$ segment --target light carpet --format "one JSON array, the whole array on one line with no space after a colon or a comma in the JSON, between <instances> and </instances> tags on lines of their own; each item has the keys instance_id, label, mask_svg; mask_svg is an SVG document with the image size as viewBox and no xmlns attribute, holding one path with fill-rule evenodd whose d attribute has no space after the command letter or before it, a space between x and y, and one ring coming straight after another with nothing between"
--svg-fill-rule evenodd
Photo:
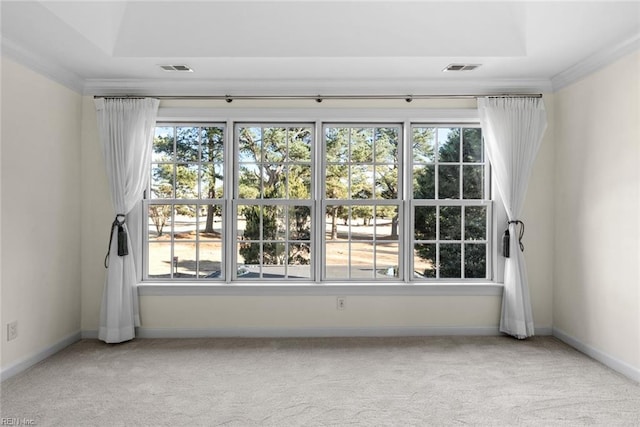
<instances>
[{"instance_id":1,"label":"light carpet","mask_svg":"<svg viewBox=\"0 0 640 427\"><path fill-rule=\"evenodd\" d=\"M2 417L30 421L39 426L255 426L334 426L357 425L387 426L464 425L492 426L615 425L640 426L640 385L622 376L551 337L537 337L522 341L504 337L410 337L405 338L177 339L139 339L119 345L109 345L93 340L82 340L26 371L2 383Z\"/></svg>"}]
</instances>

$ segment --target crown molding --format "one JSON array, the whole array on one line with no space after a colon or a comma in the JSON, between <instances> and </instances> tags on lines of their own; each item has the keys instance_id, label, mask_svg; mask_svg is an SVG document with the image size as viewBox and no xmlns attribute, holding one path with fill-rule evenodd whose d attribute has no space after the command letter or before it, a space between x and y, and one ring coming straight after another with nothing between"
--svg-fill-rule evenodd
<instances>
[{"instance_id":1,"label":"crown molding","mask_svg":"<svg viewBox=\"0 0 640 427\"><path fill-rule=\"evenodd\" d=\"M599 51L575 64L567 69L557 74L551 78L552 90L555 92L611 64L621 57L640 49L640 33L637 33L621 42L603 50Z\"/></svg>"},{"instance_id":2,"label":"crown molding","mask_svg":"<svg viewBox=\"0 0 640 427\"><path fill-rule=\"evenodd\" d=\"M32 70L43 75L51 80L60 84L82 95L84 87L84 82L82 78L75 73L59 65L49 58L37 55L26 49L17 43L3 36L1 40L1 47L2 55L14 60Z\"/></svg>"},{"instance_id":3,"label":"crown molding","mask_svg":"<svg viewBox=\"0 0 640 427\"><path fill-rule=\"evenodd\" d=\"M551 91L551 82L547 79L537 79L463 80L456 79L446 80L356 79L311 80L279 79L262 80L256 79L175 80L115 79L86 79L84 89L84 95L121 96L125 95L144 96L169 96L280 95L396 95L400 94L413 95L421 94L438 95L498 94L513 93L547 93Z\"/></svg>"}]
</instances>

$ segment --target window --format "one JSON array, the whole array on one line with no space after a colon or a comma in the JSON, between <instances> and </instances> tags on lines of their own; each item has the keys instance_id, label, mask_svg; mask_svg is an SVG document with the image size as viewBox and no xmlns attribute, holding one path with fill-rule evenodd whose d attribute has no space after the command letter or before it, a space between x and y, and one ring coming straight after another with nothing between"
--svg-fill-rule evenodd
<instances>
[{"instance_id":1,"label":"window","mask_svg":"<svg viewBox=\"0 0 640 427\"><path fill-rule=\"evenodd\" d=\"M225 254L224 211L223 199L225 195L223 184L224 162L224 126L211 124L203 125L167 125L156 126L153 144L150 185L144 205L147 215L146 275L148 279L184 279L193 280L217 278L221 276Z\"/></svg>"},{"instance_id":2,"label":"window","mask_svg":"<svg viewBox=\"0 0 640 427\"><path fill-rule=\"evenodd\" d=\"M313 127L308 125L250 125L240 124L235 127L236 151L238 164L236 182L237 197L234 201L234 214L236 229L235 278L250 279L313 279L311 266L312 258L312 207L313 169L312 165Z\"/></svg>"},{"instance_id":3,"label":"window","mask_svg":"<svg viewBox=\"0 0 640 427\"><path fill-rule=\"evenodd\" d=\"M401 278L399 266L400 247L399 238L401 208L400 169L401 128L397 125L358 126L326 125L324 129L324 211L326 215L324 239L324 279L329 280L373 280Z\"/></svg>"},{"instance_id":4,"label":"window","mask_svg":"<svg viewBox=\"0 0 640 427\"><path fill-rule=\"evenodd\" d=\"M488 237L490 210L489 192L483 142L480 128L454 127L440 127L413 125L412 130L412 213L413 267L414 277L418 279L489 279L488 261L489 257Z\"/></svg>"},{"instance_id":5,"label":"window","mask_svg":"<svg viewBox=\"0 0 640 427\"><path fill-rule=\"evenodd\" d=\"M492 279L492 204L489 188L489 165L486 161L481 131L477 125L439 125L428 123L365 123L307 122L262 123L229 121L225 123L158 123L154 138L150 185L144 201L147 225L145 232L145 281L240 281L262 283L275 282L424 283L446 281L484 281Z\"/></svg>"}]
</instances>

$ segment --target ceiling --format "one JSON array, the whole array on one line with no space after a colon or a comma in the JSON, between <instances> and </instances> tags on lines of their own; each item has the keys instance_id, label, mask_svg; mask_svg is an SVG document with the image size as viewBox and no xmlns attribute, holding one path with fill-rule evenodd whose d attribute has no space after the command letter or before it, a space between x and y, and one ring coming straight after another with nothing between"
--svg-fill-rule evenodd
<instances>
[{"instance_id":1,"label":"ceiling","mask_svg":"<svg viewBox=\"0 0 640 427\"><path fill-rule=\"evenodd\" d=\"M640 2L586 1L554 2L526 1L495 2L475 1L244 1L1 1L2 52L87 94L232 94L429 93L544 91L553 90L613 57L640 47ZM483 64L474 71L442 72L449 63ZM165 72L158 66L166 64L189 65L194 71L190 73Z\"/></svg>"}]
</instances>

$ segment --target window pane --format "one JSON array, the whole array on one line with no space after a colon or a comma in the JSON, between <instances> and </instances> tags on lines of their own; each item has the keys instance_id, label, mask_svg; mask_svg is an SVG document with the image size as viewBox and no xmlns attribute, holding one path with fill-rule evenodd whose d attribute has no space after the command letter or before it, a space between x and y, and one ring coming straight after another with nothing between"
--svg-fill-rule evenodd
<instances>
[{"instance_id":1,"label":"window pane","mask_svg":"<svg viewBox=\"0 0 640 427\"><path fill-rule=\"evenodd\" d=\"M173 161L174 139L174 127L156 127L153 144L152 157L152 162L169 162Z\"/></svg>"},{"instance_id":2,"label":"window pane","mask_svg":"<svg viewBox=\"0 0 640 427\"><path fill-rule=\"evenodd\" d=\"M192 199L197 197L198 191L198 166L194 164L176 164L176 198L185 198Z\"/></svg>"},{"instance_id":3,"label":"window pane","mask_svg":"<svg viewBox=\"0 0 640 427\"><path fill-rule=\"evenodd\" d=\"M463 168L463 199L483 199L484 191L484 166L471 166L465 165Z\"/></svg>"},{"instance_id":4,"label":"window pane","mask_svg":"<svg viewBox=\"0 0 640 427\"><path fill-rule=\"evenodd\" d=\"M373 240L374 227L372 225L373 213L374 207L365 205L359 206L350 206L350 216L349 220L350 232L350 236L352 240Z\"/></svg>"},{"instance_id":5,"label":"window pane","mask_svg":"<svg viewBox=\"0 0 640 427\"><path fill-rule=\"evenodd\" d=\"M262 225L263 231L262 238L265 240L284 240L286 237L286 227L285 208L281 206L262 206Z\"/></svg>"},{"instance_id":6,"label":"window pane","mask_svg":"<svg viewBox=\"0 0 640 427\"><path fill-rule=\"evenodd\" d=\"M199 158L199 140L200 128L196 127L176 127L176 161L181 162L198 162Z\"/></svg>"},{"instance_id":7,"label":"window pane","mask_svg":"<svg viewBox=\"0 0 640 427\"><path fill-rule=\"evenodd\" d=\"M237 264L236 269L238 279L256 279L260 277L260 273L261 247L260 243L254 242L249 243L247 242L242 242L238 244Z\"/></svg>"},{"instance_id":8,"label":"window pane","mask_svg":"<svg viewBox=\"0 0 640 427\"><path fill-rule=\"evenodd\" d=\"M199 209L199 223L198 227L200 240L216 240L221 238L222 234L222 205L200 205Z\"/></svg>"},{"instance_id":9,"label":"window pane","mask_svg":"<svg viewBox=\"0 0 640 427\"><path fill-rule=\"evenodd\" d=\"M435 267L436 263L436 243L430 244L418 244L414 245L414 256L413 263L414 277L421 278L436 278L436 271Z\"/></svg>"},{"instance_id":10,"label":"window pane","mask_svg":"<svg viewBox=\"0 0 640 427\"><path fill-rule=\"evenodd\" d=\"M351 175L351 199L368 199L372 198L374 185L373 166L355 165L350 167Z\"/></svg>"},{"instance_id":11,"label":"window pane","mask_svg":"<svg viewBox=\"0 0 640 427\"><path fill-rule=\"evenodd\" d=\"M286 167L282 164L262 164L263 188L263 198L268 199L272 199L276 198L281 199L287 196L286 189Z\"/></svg>"},{"instance_id":12,"label":"window pane","mask_svg":"<svg viewBox=\"0 0 640 427\"><path fill-rule=\"evenodd\" d=\"M200 198L205 199L223 198L223 165L219 164L202 164L200 167Z\"/></svg>"},{"instance_id":13,"label":"window pane","mask_svg":"<svg viewBox=\"0 0 640 427\"><path fill-rule=\"evenodd\" d=\"M181 239L196 240L196 211L197 207L194 205L174 205L174 239Z\"/></svg>"},{"instance_id":14,"label":"window pane","mask_svg":"<svg viewBox=\"0 0 640 427\"><path fill-rule=\"evenodd\" d=\"M399 278L399 248L397 243L379 243L375 245L376 277L384 279L385 278Z\"/></svg>"},{"instance_id":15,"label":"window pane","mask_svg":"<svg viewBox=\"0 0 640 427\"><path fill-rule=\"evenodd\" d=\"M173 198L173 171L174 169L172 164L154 164L151 169L151 184L150 182L151 190L151 199Z\"/></svg>"},{"instance_id":16,"label":"window pane","mask_svg":"<svg viewBox=\"0 0 640 427\"><path fill-rule=\"evenodd\" d=\"M301 165L293 165L288 167L288 180L287 180L289 193L288 197L292 199L311 199L311 166Z\"/></svg>"},{"instance_id":17,"label":"window pane","mask_svg":"<svg viewBox=\"0 0 640 427\"><path fill-rule=\"evenodd\" d=\"M375 236L376 240L398 240L398 229L399 225L398 208L397 206L375 206L375 214L373 221L375 228Z\"/></svg>"},{"instance_id":18,"label":"window pane","mask_svg":"<svg viewBox=\"0 0 640 427\"><path fill-rule=\"evenodd\" d=\"M261 214L259 206L252 206L242 205L238 207L237 227L238 239L243 240L251 240L258 241L261 237L260 231L261 223Z\"/></svg>"},{"instance_id":19,"label":"window pane","mask_svg":"<svg viewBox=\"0 0 640 427\"><path fill-rule=\"evenodd\" d=\"M300 162L300 161L309 162L311 159L311 150L312 132L311 128L289 128L289 135L288 158L289 161Z\"/></svg>"},{"instance_id":20,"label":"window pane","mask_svg":"<svg viewBox=\"0 0 640 427\"><path fill-rule=\"evenodd\" d=\"M428 166L414 166L413 171L413 197L417 199L435 199L435 166L430 165Z\"/></svg>"},{"instance_id":21,"label":"window pane","mask_svg":"<svg viewBox=\"0 0 640 427\"><path fill-rule=\"evenodd\" d=\"M399 128L395 127L391 127L387 128L375 128L375 162L380 163L398 163L398 142Z\"/></svg>"},{"instance_id":22,"label":"window pane","mask_svg":"<svg viewBox=\"0 0 640 427\"><path fill-rule=\"evenodd\" d=\"M325 128L325 149L327 162L332 162L345 163L349 161L349 128Z\"/></svg>"},{"instance_id":23,"label":"window pane","mask_svg":"<svg viewBox=\"0 0 640 427\"><path fill-rule=\"evenodd\" d=\"M220 127L206 127L201 129L201 162L211 162L222 163L224 160L223 156L224 152L224 128Z\"/></svg>"},{"instance_id":24,"label":"window pane","mask_svg":"<svg viewBox=\"0 0 640 427\"><path fill-rule=\"evenodd\" d=\"M349 227L349 219L350 215L349 206L329 205L326 210L326 216L325 227L326 239L329 240L348 239Z\"/></svg>"},{"instance_id":25,"label":"window pane","mask_svg":"<svg viewBox=\"0 0 640 427\"><path fill-rule=\"evenodd\" d=\"M327 242L325 254L326 274L326 278L331 279L348 279L349 256L350 256L348 243L341 243Z\"/></svg>"},{"instance_id":26,"label":"window pane","mask_svg":"<svg viewBox=\"0 0 640 427\"><path fill-rule=\"evenodd\" d=\"M206 241L204 242L200 242L199 247L199 276L206 278L223 278L222 269L222 241Z\"/></svg>"},{"instance_id":27,"label":"window pane","mask_svg":"<svg viewBox=\"0 0 640 427\"><path fill-rule=\"evenodd\" d=\"M460 163L460 128L437 128L438 146L438 162L453 162Z\"/></svg>"},{"instance_id":28,"label":"window pane","mask_svg":"<svg viewBox=\"0 0 640 427\"><path fill-rule=\"evenodd\" d=\"M176 242L174 245L174 255L173 259L174 265L174 277L183 279L187 278L195 278L197 273L196 266L196 242Z\"/></svg>"},{"instance_id":29,"label":"window pane","mask_svg":"<svg viewBox=\"0 0 640 427\"><path fill-rule=\"evenodd\" d=\"M431 163L435 162L435 128L413 128L412 149L414 163Z\"/></svg>"},{"instance_id":30,"label":"window pane","mask_svg":"<svg viewBox=\"0 0 640 427\"><path fill-rule=\"evenodd\" d=\"M351 258L350 256L351 266L350 271L352 279L372 279L374 276L373 249L373 244L366 242L352 242L351 245Z\"/></svg>"},{"instance_id":31,"label":"window pane","mask_svg":"<svg viewBox=\"0 0 640 427\"><path fill-rule=\"evenodd\" d=\"M310 265L311 261L311 253L309 244L307 243L296 242L288 245L288 276L292 278L311 279L311 269Z\"/></svg>"},{"instance_id":32,"label":"window pane","mask_svg":"<svg viewBox=\"0 0 640 427\"><path fill-rule=\"evenodd\" d=\"M287 263L288 253L285 251L286 243L263 243L263 263L262 272L264 278L280 278L285 277L285 264Z\"/></svg>"},{"instance_id":33,"label":"window pane","mask_svg":"<svg viewBox=\"0 0 640 427\"><path fill-rule=\"evenodd\" d=\"M326 169L325 182L325 194L327 199L346 199L348 196L349 172L348 166L336 165L328 165Z\"/></svg>"},{"instance_id":34,"label":"window pane","mask_svg":"<svg viewBox=\"0 0 640 427\"><path fill-rule=\"evenodd\" d=\"M171 216L172 210L171 205L149 205L148 216L148 237L150 241L163 240L171 239Z\"/></svg>"},{"instance_id":35,"label":"window pane","mask_svg":"<svg viewBox=\"0 0 640 427\"><path fill-rule=\"evenodd\" d=\"M436 206L416 206L414 212L414 236L415 240L436 240Z\"/></svg>"},{"instance_id":36,"label":"window pane","mask_svg":"<svg viewBox=\"0 0 640 427\"><path fill-rule=\"evenodd\" d=\"M294 240L310 240L311 234L311 209L307 206L294 206L289 208L288 218L289 224L289 239Z\"/></svg>"},{"instance_id":37,"label":"window pane","mask_svg":"<svg viewBox=\"0 0 640 427\"><path fill-rule=\"evenodd\" d=\"M486 223L487 209L483 206L470 206L465 208L465 240L486 240Z\"/></svg>"},{"instance_id":38,"label":"window pane","mask_svg":"<svg viewBox=\"0 0 640 427\"><path fill-rule=\"evenodd\" d=\"M351 128L351 154L350 158L351 162L373 162L373 128Z\"/></svg>"},{"instance_id":39,"label":"window pane","mask_svg":"<svg viewBox=\"0 0 640 427\"><path fill-rule=\"evenodd\" d=\"M441 165L438 167L439 175L438 177L439 181L438 188L439 186L438 199L459 199L460 193L460 179L459 172L460 166L455 165Z\"/></svg>"},{"instance_id":40,"label":"window pane","mask_svg":"<svg viewBox=\"0 0 640 427\"><path fill-rule=\"evenodd\" d=\"M398 199L398 169L396 165L377 165L375 168L376 172L375 181L375 194L378 199Z\"/></svg>"},{"instance_id":41,"label":"window pane","mask_svg":"<svg viewBox=\"0 0 640 427\"><path fill-rule=\"evenodd\" d=\"M262 131L260 127L240 127L238 130L238 140L239 162L243 163L244 162L253 163L262 161Z\"/></svg>"},{"instance_id":42,"label":"window pane","mask_svg":"<svg viewBox=\"0 0 640 427\"><path fill-rule=\"evenodd\" d=\"M148 244L148 274L149 278L170 278L172 269L171 250L171 243L158 243L152 242Z\"/></svg>"},{"instance_id":43,"label":"window pane","mask_svg":"<svg viewBox=\"0 0 640 427\"><path fill-rule=\"evenodd\" d=\"M486 244L465 244L465 278L486 278Z\"/></svg>"},{"instance_id":44,"label":"window pane","mask_svg":"<svg viewBox=\"0 0 640 427\"><path fill-rule=\"evenodd\" d=\"M262 181L261 176L261 171L257 164L245 164L240 166L239 177L239 197L246 199L255 199L260 198Z\"/></svg>"},{"instance_id":45,"label":"window pane","mask_svg":"<svg viewBox=\"0 0 640 427\"><path fill-rule=\"evenodd\" d=\"M263 160L261 161L272 163L280 162L284 161L287 147L287 129L278 127L269 127L263 129Z\"/></svg>"},{"instance_id":46,"label":"window pane","mask_svg":"<svg viewBox=\"0 0 640 427\"><path fill-rule=\"evenodd\" d=\"M468 128L463 130L463 162L484 162L484 150L481 132L481 128Z\"/></svg>"},{"instance_id":47,"label":"window pane","mask_svg":"<svg viewBox=\"0 0 640 427\"><path fill-rule=\"evenodd\" d=\"M440 253L439 272L441 278L461 278L461 244L440 244Z\"/></svg>"},{"instance_id":48,"label":"window pane","mask_svg":"<svg viewBox=\"0 0 640 427\"><path fill-rule=\"evenodd\" d=\"M440 214L439 218L440 222L439 226L440 228L440 240L461 240L461 206L442 206L440 209Z\"/></svg>"}]
</instances>

